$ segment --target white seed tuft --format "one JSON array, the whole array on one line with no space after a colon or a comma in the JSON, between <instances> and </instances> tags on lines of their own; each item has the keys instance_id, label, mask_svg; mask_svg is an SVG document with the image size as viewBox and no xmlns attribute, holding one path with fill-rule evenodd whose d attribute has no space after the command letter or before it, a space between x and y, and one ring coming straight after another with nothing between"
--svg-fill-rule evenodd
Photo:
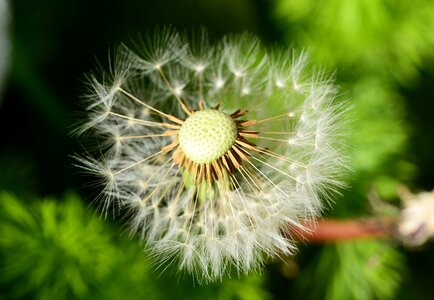
<instances>
[{"instance_id":1,"label":"white seed tuft","mask_svg":"<svg viewBox=\"0 0 434 300\"><path fill-rule=\"evenodd\" d=\"M158 262L171 261L178 268L195 274L199 280L207 282L218 279L232 270L243 273L260 268L266 258L295 253L296 247L290 236L294 227L304 230L303 223L317 217L323 208L323 202L342 184L339 178L344 160L338 130L342 126L341 115L333 102L337 91L325 74L308 67L307 54L281 50L265 51L256 38L249 35L228 36L215 45L210 43L204 30L190 38L179 35L173 28L161 29L147 36L135 53L122 46L111 62L111 69L99 78L95 75L89 76L89 95L86 99L90 119L78 132L93 128L98 140L105 140L110 147L100 160L87 157L78 159L83 169L103 178L102 206L106 213L109 208L129 212L132 231L140 234Z\"/></svg>"}]
</instances>

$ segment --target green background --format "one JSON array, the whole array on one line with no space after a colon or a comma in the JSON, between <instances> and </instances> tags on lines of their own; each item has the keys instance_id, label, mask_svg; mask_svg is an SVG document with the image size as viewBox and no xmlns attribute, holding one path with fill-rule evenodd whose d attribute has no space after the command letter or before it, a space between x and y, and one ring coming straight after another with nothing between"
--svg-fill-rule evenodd
<instances>
[{"instance_id":1,"label":"green background","mask_svg":"<svg viewBox=\"0 0 434 300\"><path fill-rule=\"evenodd\" d=\"M347 134L351 171L347 177L349 187L326 214L335 218L357 218L372 215L372 208L367 198L368 191L374 189L384 201L396 207L400 205L396 190L398 184L405 184L414 191L431 190L434 186L434 2L429 0L221 0L153 1L15 0L9 2L11 11L9 30L12 50L0 102L0 299L120 299L127 295L133 299L431 299L434 292L434 249L432 243L411 250L392 240L347 241L323 246L301 244L298 256L268 264L263 273L200 286L187 275L171 270L163 274L151 264L139 242L128 236L120 218L103 220L91 202L97 191L88 185L89 180L74 167L71 155L83 152L84 141L70 135L83 114L79 99L84 92L83 75L95 67L97 57L104 62L109 49L122 42L130 42L156 25L171 24L181 30L205 26L216 39L227 33L247 31L258 35L265 44L309 50L313 61L336 73L337 82L341 87L339 101L347 100L351 105Z\"/></svg>"}]
</instances>

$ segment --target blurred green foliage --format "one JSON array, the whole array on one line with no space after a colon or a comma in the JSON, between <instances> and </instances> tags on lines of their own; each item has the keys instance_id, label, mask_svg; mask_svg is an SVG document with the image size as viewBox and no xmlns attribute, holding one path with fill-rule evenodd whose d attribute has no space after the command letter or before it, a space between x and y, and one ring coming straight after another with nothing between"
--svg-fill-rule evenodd
<instances>
[{"instance_id":1,"label":"blurred green foliage","mask_svg":"<svg viewBox=\"0 0 434 300\"><path fill-rule=\"evenodd\" d=\"M432 83L434 76L434 2L430 0L303 0L277 0L203 1L197 0L127 1L44 0L40 1L14 0L10 2L12 11L12 51L9 79L6 83L0 113L1 142L0 147L0 192L0 214L0 299L121 299L128 295L133 299L253 299L282 298L284 294L289 299L429 299L432 295L432 279L434 275L433 249L431 244L415 253L386 241L362 241L302 248L294 263L298 265L299 273L288 279L271 267L264 275L230 279L203 287L194 285L188 276L162 274L151 265L139 242L125 237L119 224L100 219L75 193L62 196L68 189L79 190L89 199L93 190L83 187L84 180L71 166L70 154L81 151L80 143L68 135L75 122L83 75L93 67L95 57L106 57L108 47L132 40L134 36L154 25L171 23L178 28L204 26L217 36L230 32L250 31L259 35L265 42L308 49L314 62L336 71L337 81L342 87L341 99L347 100L351 107L347 137L352 171L348 176L350 187L327 214L333 217L347 218L370 215L373 211L366 197L370 189L375 188L382 199L397 203L396 187L403 182L417 190L433 188L434 147L434 91Z\"/></svg>"},{"instance_id":2,"label":"blurred green foliage","mask_svg":"<svg viewBox=\"0 0 434 300\"><path fill-rule=\"evenodd\" d=\"M352 177L351 183L362 187L366 194L367 185L376 185L380 192L385 191L384 196L393 197L390 187L382 186L386 181L389 186L394 182L395 188L399 182L409 181L414 177L415 167L405 160L405 148L410 132L405 104L399 90L400 86L412 86L420 76L419 68L423 67L425 61L433 59L434 40L432 34L434 23L434 2L427 0L411 1L367 0L341 1L337 0L308 1L278 0L274 13L285 36L288 41L312 49L313 60L338 70L338 79L347 93L342 96L350 99L354 115L353 131L348 141L353 149L351 154L352 166L356 175Z\"/></svg>"},{"instance_id":3,"label":"blurred green foliage","mask_svg":"<svg viewBox=\"0 0 434 300\"><path fill-rule=\"evenodd\" d=\"M270 297L263 287L263 280L258 276L245 277L239 280L229 279L220 283L204 286L195 286L191 278L183 278L159 273L162 271L155 268L146 257L138 241L126 238L122 232L109 222L93 215L90 209L83 206L82 202L75 194L68 194L61 201L50 198L29 201L23 198L18 198L9 193L1 192L0 197L0 278L0 285L7 299L121 299L128 295L129 299L172 299L176 298L195 299L237 299L254 300L266 299Z\"/></svg>"},{"instance_id":4,"label":"blurred green foliage","mask_svg":"<svg viewBox=\"0 0 434 300\"><path fill-rule=\"evenodd\" d=\"M397 188L400 184L415 185L419 167L408 153L416 127L407 121L411 118L411 100L405 98L403 90L413 88L423 75L422 71L427 62L434 61L434 38L432 34L434 26L434 2L427 0L412 1L400 0L360 0L348 1L330 0L314 1L276 0L274 15L287 42L312 49L312 58L317 62L337 70L337 76L344 92L342 98L350 99L352 118L351 131L348 136L350 162L353 172L349 177L350 189L344 192L344 198L338 201L329 215L344 218L371 215L373 209L368 199L371 190L375 190L383 200L397 201ZM339 244L316 248L309 257L301 256L300 263L306 265L299 279L294 281L295 290L310 299L390 299L399 298L399 289L406 273L405 258L393 244L377 241L363 241ZM425 94L421 102L433 101ZM320 283L317 289L308 288L315 283Z\"/></svg>"},{"instance_id":5,"label":"blurred green foliage","mask_svg":"<svg viewBox=\"0 0 434 300\"><path fill-rule=\"evenodd\" d=\"M275 12L276 17L280 20L287 36L292 40L297 40L302 46L315 48L315 56L331 66L337 66L351 72L353 78L363 75L383 76L398 80L404 84L411 84L419 74L418 68L422 66L427 57L433 56L432 51L434 43L434 37L432 33L434 14L434 3L429 0L418 0L414 1L400 0L354 0L350 1L332 0L308 0L304 1L290 0L278 0Z\"/></svg>"},{"instance_id":6,"label":"blurred green foliage","mask_svg":"<svg viewBox=\"0 0 434 300\"><path fill-rule=\"evenodd\" d=\"M300 276L297 288L297 292L302 299L323 299L327 300L342 299L354 300L365 299L392 299L395 295L395 293L402 281L402 274L405 269L403 262L404 258L402 254L392 247L388 242L368 241L360 241L356 242L342 242L326 246L321 250L319 255L309 262L304 271ZM315 288L311 287L315 284Z\"/></svg>"}]
</instances>

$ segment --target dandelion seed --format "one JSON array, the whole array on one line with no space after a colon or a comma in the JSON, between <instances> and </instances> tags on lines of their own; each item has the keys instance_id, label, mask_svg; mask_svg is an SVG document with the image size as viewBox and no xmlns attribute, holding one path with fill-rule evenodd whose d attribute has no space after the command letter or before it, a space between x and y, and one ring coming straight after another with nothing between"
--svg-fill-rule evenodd
<instances>
[{"instance_id":1,"label":"dandelion seed","mask_svg":"<svg viewBox=\"0 0 434 300\"><path fill-rule=\"evenodd\" d=\"M110 166L110 177L106 182L101 198L106 200L102 207L119 207L129 212L132 231L139 232L158 262L170 261L181 270L194 273L200 281L213 281L234 269L241 274L261 267L267 257L276 257L293 253L296 248L290 237L292 228L304 229L303 223L318 216L331 193L342 184L339 178L343 163L337 130L340 126L340 113L332 103L336 90L323 73L308 74L306 66L307 61L304 53L299 57L292 51L290 57L276 50L266 55L256 38L247 35L226 37L220 44L211 45L204 33L194 45L171 29L166 31L158 30L146 40L153 43L137 54L123 47L113 62L112 73L99 82L91 75L93 92L89 97L90 120L82 129L93 128L100 137L111 136L112 147L101 161L80 159L86 170L107 179L107 168L99 166ZM275 83L276 88L270 87L270 82ZM195 45L204 48L194 50Z\"/></svg>"}]
</instances>

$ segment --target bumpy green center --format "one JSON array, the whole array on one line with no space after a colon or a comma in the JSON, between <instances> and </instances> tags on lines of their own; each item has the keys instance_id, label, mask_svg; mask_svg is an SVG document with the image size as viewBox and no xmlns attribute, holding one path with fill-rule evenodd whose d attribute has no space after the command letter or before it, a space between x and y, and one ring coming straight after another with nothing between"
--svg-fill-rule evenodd
<instances>
[{"instance_id":1,"label":"bumpy green center","mask_svg":"<svg viewBox=\"0 0 434 300\"><path fill-rule=\"evenodd\" d=\"M191 161L202 164L210 163L222 156L232 147L237 137L237 128L233 119L225 113L212 109L206 109L208 110L198 111L189 116L184 122L179 133L179 143L184 153Z\"/></svg>"}]
</instances>

